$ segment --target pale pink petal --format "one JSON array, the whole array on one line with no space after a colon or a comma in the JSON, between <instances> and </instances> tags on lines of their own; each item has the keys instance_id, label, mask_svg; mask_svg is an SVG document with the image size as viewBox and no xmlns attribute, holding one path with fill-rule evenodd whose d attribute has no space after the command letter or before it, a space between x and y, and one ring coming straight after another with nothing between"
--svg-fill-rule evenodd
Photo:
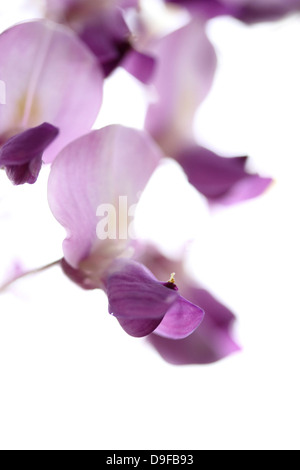
<instances>
[{"instance_id":1,"label":"pale pink petal","mask_svg":"<svg viewBox=\"0 0 300 470\"><path fill-rule=\"evenodd\" d=\"M184 140L188 140L192 137L194 114L200 104L206 96L212 84L216 67L216 55L213 47L206 36L204 23L201 18L196 17L191 23L159 40L155 43L150 51L157 60L157 64L153 82L157 99L149 108L146 118L146 128L170 156Z\"/></svg>"},{"instance_id":2,"label":"pale pink petal","mask_svg":"<svg viewBox=\"0 0 300 470\"><path fill-rule=\"evenodd\" d=\"M97 236L97 226L100 220L96 210L102 204L109 204L118 210L119 206L119 197L126 197L128 209L137 202L141 193L159 162L162 156L158 148L144 132L115 125L91 133L77 140L64 149L55 161L51 171L49 182L49 202L53 213L57 220L66 228L68 236L64 243L64 255L68 264L75 268L79 267L80 262L90 257L95 266L90 265L85 269L97 269L98 265L104 262L103 257L110 260L115 256L120 246L120 240L99 240ZM126 246L127 240L123 240L122 247Z\"/></svg>"},{"instance_id":3,"label":"pale pink petal","mask_svg":"<svg viewBox=\"0 0 300 470\"><path fill-rule=\"evenodd\" d=\"M0 35L0 61L1 79L6 83L6 105L0 108L0 131L2 136L9 137L28 128L36 127L45 121L59 128L60 133L56 140L49 146L44 155L44 162L51 162L62 148L67 144L90 130L98 114L101 105L103 78L98 68L96 59L87 48L76 36L73 32L64 27L48 21L40 20L19 24L9 29Z\"/></svg>"}]
</instances>

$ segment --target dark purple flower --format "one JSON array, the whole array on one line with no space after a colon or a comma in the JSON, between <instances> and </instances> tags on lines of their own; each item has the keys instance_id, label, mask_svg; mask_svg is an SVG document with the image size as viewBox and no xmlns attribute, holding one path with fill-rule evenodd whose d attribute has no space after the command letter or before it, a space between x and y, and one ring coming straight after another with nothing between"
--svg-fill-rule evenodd
<instances>
[{"instance_id":1,"label":"dark purple flower","mask_svg":"<svg viewBox=\"0 0 300 470\"><path fill-rule=\"evenodd\" d=\"M181 296L173 277L159 280L141 264L131 259L137 242L125 237L102 237L99 231L99 209L104 205L105 210L113 209L112 216L120 197L125 197L129 208L136 204L139 196L162 157L160 150L146 133L118 126L110 126L91 133L68 145L53 163L49 180L49 205L56 219L65 227L68 235L63 245L64 257L62 264L63 270L72 280L85 289L101 288L107 293L110 313L114 315L127 333L138 337L148 335L159 327L164 337L183 338L192 333L202 321L204 316L204 311ZM119 229L123 230L122 226L128 217L127 213L119 215ZM74 167L74 155L76 155L76 164Z\"/></svg>"},{"instance_id":2,"label":"dark purple flower","mask_svg":"<svg viewBox=\"0 0 300 470\"><path fill-rule=\"evenodd\" d=\"M212 363L224 358L241 349L233 338L232 329L235 321L235 317L231 311L216 299L206 290L201 287L185 270L183 263L178 261L169 259L159 253L157 249L150 246L144 246L136 258L151 270L156 276L161 278L167 275L170 269L176 270L176 277L182 295L195 305L199 305L205 311L205 315L201 325L185 338L179 338L175 339L165 335L162 323L148 339L166 361L175 364L207 364Z\"/></svg>"},{"instance_id":3,"label":"dark purple flower","mask_svg":"<svg viewBox=\"0 0 300 470\"><path fill-rule=\"evenodd\" d=\"M121 10L117 9L107 9L96 15L84 24L83 28L78 35L81 39L90 49L97 58L104 72L104 75L107 76L119 65L131 48L130 41L130 36L131 34L125 21Z\"/></svg>"},{"instance_id":4,"label":"dark purple flower","mask_svg":"<svg viewBox=\"0 0 300 470\"><path fill-rule=\"evenodd\" d=\"M122 263L118 262L111 275L108 275L105 288L108 296L110 313L114 314L125 331L129 334L136 337L146 336L159 328L164 337L176 339L188 337L202 322L204 317L204 311L200 308L180 296L178 289L169 288L167 283L159 282L147 268L141 264L131 261L126 261Z\"/></svg>"},{"instance_id":5,"label":"dark purple flower","mask_svg":"<svg viewBox=\"0 0 300 470\"><path fill-rule=\"evenodd\" d=\"M124 11L129 8L133 8L137 9L138 4L137 0L112 0L104 2L101 0L71 0L59 2L56 0L47 0L48 9L47 14L49 17L70 27L77 33L80 38L90 49L97 59L101 70L104 72L105 77L109 76L116 67L121 65L133 75L140 80L145 83L149 81L153 73L155 64L153 57L138 50L133 35L124 18Z\"/></svg>"},{"instance_id":6,"label":"dark purple flower","mask_svg":"<svg viewBox=\"0 0 300 470\"><path fill-rule=\"evenodd\" d=\"M241 157L227 158L219 156L203 147L198 146L194 146L182 150L176 157L187 175L190 183L212 203L227 205L238 203L261 195L272 183L272 179L260 177L258 174L249 173L246 168L248 157Z\"/></svg>"},{"instance_id":7,"label":"dark purple flower","mask_svg":"<svg viewBox=\"0 0 300 470\"><path fill-rule=\"evenodd\" d=\"M4 167L10 180L16 185L20 185L26 183L32 184L36 182L42 165L42 157L45 150L57 136L59 132L57 128L47 123L43 123L42 125L25 131L10 138L0 147L0 168Z\"/></svg>"},{"instance_id":8,"label":"dark purple flower","mask_svg":"<svg viewBox=\"0 0 300 470\"><path fill-rule=\"evenodd\" d=\"M249 24L262 21L270 21L279 19L288 14L295 12L300 11L300 0L165 0L169 3L177 4L188 8L193 13L199 13L207 18L207 19L222 15L227 15L232 16L244 22Z\"/></svg>"}]
</instances>

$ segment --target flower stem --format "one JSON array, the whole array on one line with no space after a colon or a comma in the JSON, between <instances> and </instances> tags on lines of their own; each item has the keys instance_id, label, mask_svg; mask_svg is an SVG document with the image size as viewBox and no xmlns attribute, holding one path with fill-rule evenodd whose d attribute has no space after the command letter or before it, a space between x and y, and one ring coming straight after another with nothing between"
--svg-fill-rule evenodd
<instances>
[{"instance_id":1,"label":"flower stem","mask_svg":"<svg viewBox=\"0 0 300 470\"><path fill-rule=\"evenodd\" d=\"M49 269L61 263L62 259L60 259L56 261L44 266L23 273L19 275L8 281L1 286L0 287L0 294L4 292L12 285L16 282L26 277L40 273Z\"/></svg>"}]
</instances>

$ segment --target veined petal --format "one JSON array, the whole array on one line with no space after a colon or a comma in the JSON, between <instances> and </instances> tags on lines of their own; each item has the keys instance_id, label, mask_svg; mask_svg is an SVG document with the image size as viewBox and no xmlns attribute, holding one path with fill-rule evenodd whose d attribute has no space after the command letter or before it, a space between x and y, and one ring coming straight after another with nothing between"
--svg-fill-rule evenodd
<instances>
[{"instance_id":1,"label":"veined petal","mask_svg":"<svg viewBox=\"0 0 300 470\"><path fill-rule=\"evenodd\" d=\"M130 335L139 337L148 335L155 330L164 317L166 313L178 298L178 293L164 286L141 264L132 261L117 263L114 270L108 277L106 281L106 290L109 302L109 310L119 321L124 330Z\"/></svg>"},{"instance_id":2,"label":"veined petal","mask_svg":"<svg viewBox=\"0 0 300 470\"><path fill-rule=\"evenodd\" d=\"M31 184L35 183L42 165L42 157L45 150L59 134L59 130L55 127L48 123L43 123L42 125L25 131L10 138L0 149L0 167L3 166L6 168L7 175L12 182L17 185L27 183Z\"/></svg>"},{"instance_id":3,"label":"veined petal","mask_svg":"<svg viewBox=\"0 0 300 470\"><path fill-rule=\"evenodd\" d=\"M89 131L97 116L101 105L103 78L94 56L72 31L64 27L48 21L39 20L19 24L7 30L0 35L0 62L1 78L6 84L6 105L0 108L0 123L1 135L10 135L39 125L43 122L48 122L59 128L60 133L56 140L49 146L44 155L44 162L51 162L62 148L71 141Z\"/></svg>"},{"instance_id":4,"label":"veined petal","mask_svg":"<svg viewBox=\"0 0 300 470\"><path fill-rule=\"evenodd\" d=\"M113 272L109 275L105 284L109 302L109 311L116 316L124 330L129 334L133 336L139 337L148 335L154 331L159 335L167 338L180 339L189 336L200 324L203 320L204 316L204 312L201 308L194 305L180 295L176 286L170 283L160 283L147 268L141 264L133 261L120 261L115 264Z\"/></svg>"},{"instance_id":5,"label":"veined petal","mask_svg":"<svg viewBox=\"0 0 300 470\"><path fill-rule=\"evenodd\" d=\"M166 277L172 270L176 271L176 278L181 294L190 302L194 305L201 307L205 313L203 320L198 328L187 337L182 339L172 339L170 335L165 335L162 329L164 322L168 320L169 312L165 315L163 320L153 334L149 338L150 342L167 361L176 364L205 364L217 361L240 349L233 337L232 330L235 321L235 317L230 310L216 299L206 290L198 286L195 282L186 272L182 260L178 261L166 258L153 246L144 246L144 250L141 244L137 259L153 272L155 276L162 278ZM171 312L176 306L175 302L170 309ZM193 320L193 312L187 312ZM195 316L199 315L199 320L202 320L198 312ZM180 315L178 319L180 325ZM184 321L182 325L184 329ZM175 321L174 325L176 329Z\"/></svg>"},{"instance_id":6,"label":"veined petal","mask_svg":"<svg viewBox=\"0 0 300 470\"><path fill-rule=\"evenodd\" d=\"M204 21L196 16L189 24L155 42L150 49L157 61L156 71L153 78L153 82L157 95L157 101L150 104L146 119L146 128L160 144L167 154L171 156L182 142L192 137L194 114L200 104L206 96L212 84L216 67L216 55L213 47L206 35Z\"/></svg>"},{"instance_id":7,"label":"veined petal","mask_svg":"<svg viewBox=\"0 0 300 470\"><path fill-rule=\"evenodd\" d=\"M144 337L150 335L158 326L163 318L153 319L134 319L118 318L119 323L125 332L131 336L138 338Z\"/></svg>"},{"instance_id":8,"label":"veined petal","mask_svg":"<svg viewBox=\"0 0 300 470\"><path fill-rule=\"evenodd\" d=\"M162 337L174 339L184 339L195 331L203 321L205 313L201 308L193 304L179 295L177 300L170 308L161 323L155 331L155 333Z\"/></svg>"},{"instance_id":9,"label":"veined petal","mask_svg":"<svg viewBox=\"0 0 300 470\"><path fill-rule=\"evenodd\" d=\"M125 197L128 210L137 203L141 193L162 157L160 150L144 132L117 125L94 131L70 144L64 149L53 164L49 180L49 202L51 210L56 218L66 229L68 235L63 247L66 260L75 270L82 261L89 259L89 264L84 267L93 271L103 262L105 256L107 262L119 255L120 241L117 235L116 239L100 240L97 236L97 226L100 222L98 206L112 208L118 213L120 197ZM127 240L123 240L122 247L126 246Z\"/></svg>"},{"instance_id":10,"label":"veined petal","mask_svg":"<svg viewBox=\"0 0 300 470\"><path fill-rule=\"evenodd\" d=\"M258 174L250 174L246 169L247 157L241 157L227 158L219 156L209 150L199 146L196 146L184 149L178 154L176 158L183 168L187 175L190 183L212 203L217 203L227 205L238 203L261 195L272 183L272 179L260 177Z\"/></svg>"}]
</instances>

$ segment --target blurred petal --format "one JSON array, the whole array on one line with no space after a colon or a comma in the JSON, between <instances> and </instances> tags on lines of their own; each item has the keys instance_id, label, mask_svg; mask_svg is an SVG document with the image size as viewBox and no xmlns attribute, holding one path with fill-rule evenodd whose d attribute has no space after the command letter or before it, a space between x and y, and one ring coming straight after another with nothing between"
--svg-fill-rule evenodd
<instances>
[{"instance_id":1,"label":"blurred petal","mask_svg":"<svg viewBox=\"0 0 300 470\"><path fill-rule=\"evenodd\" d=\"M91 18L85 25L80 34L80 38L90 49L97 58L100 66L104 72L105 76L107 76L118 66L125 55L131 47L129 40L130 38L130 32L126 24L121 10L114 8L101 11L101 13Z\"/></svg>"},{"instance_id":2,"label":"blurred petal","mask_svg":"<svg viewBox=\"0 0 300 470\"><path fill-rule=\"evenodd\" d=\"M90 257L95 267L104 262L103 256L109 259L114 257L120 246L120 240L99 240L97 236L97 225L99 221L97 210L100 204L109 204L118 209L120 196L126 196L128 208L137 203L140 195L158 164L162 156L158 148L144 132L115 125L92 132L72 143L62 151L53 165L49 180L49 202L51 210L56 218L66 229L68 235L63 247L66 260L73 268L78 268L80 263Z\"/></svg>"},{"instance_id":3,"label":"blurred petal","mask_svg":"<svg viewBox=\"0 0 300 470\"><path fill-rule=\"evenodd\" d=\"M177 292L164 286L142 265L135 262L123 262L116 267L113 273L108 276L106 283L106 290L109 302L109 310L119 321L124 330L129 334L137 337L146 336L155 330L172 304L177 300L178 296Z\"/></svg>"},{"instance_id":4,"label":"blurred petal","mask_svg":"<svg viewBox=\"0 0 300 470\"><path fill-rule=\"evenodd\" d=\"M137 8L139 0L89 0L91 1L83 0L46 0L47 16L54 20L59 21L76 17L85 18L87 14L92 16L92 12L98 12L109 9L114 9L118 7L123 9L132 8Z\"/></svg>"},{"instance_id":5,"label":"blurred petal","mask_svg":"<svg viewBox=\"0 0 300 470\"><path fill-rule=\"evenodd\" d=\"M202 307L206 313L203 321L196 331L186 338L177 340L169 339L153 334L148 338L151 343L165 360L173 364L179 365L190 364L209 364L215 362L224 358L231 354L240 350L240 348L232 338L231 329L235 318L229 310L203 289L192 288L184 290L184 295L188 298Z\"/></svg>"},{"instance_id":6,"label":"blurred petal","mask_svg":"<svg viewBox=\"0 0 300 470\"><path fill-rule=\"evenodd\" d=\"M58 2L55 0L47 0L47 16L56 21L66 24L75 31L96 57L101 70L103 70L105 77L109 76L117 66L122 65L137 78L145 83L148 82L153 71L153 61L148 57L138 53L132 46L133 36L124 18L124 13L130 8L138 9L138 0L97 0L93 1L73 0Z\"/></svg>"},{"instance_id":7,"label":"blurred petal","mask_svg":"<svg viewBox=\"0 0 300 470\"><path fill-rule=\"evenodd\" d=\"M203 101L211 87L216 67L216 57L214 49L206 36L204 24L201 18L196 17L191 23L159 40L152 46L151 51L157 60L157 65L153 80L157 95L157 101L150 105L146 118L146 128L160 144L167 154L171 156L181 143L192 137L194 115L199 105Z\"/></svg>"},{"instance_id":8,"label":"blurred petal","mask_svg":"<svg viewBox=\"0 0 300 470\"><path fill-rule=\"evenodd\" d=\"M139 4L139 0L116 0L116 4L120 6L120 7L125 9L126 8L138 8Z\"/></svg>"},{"instance_id":9,"label":"blurred petal","mask_svg":"<svg viewBox=\"0 0 300 470\"><path fill-rule=\"evenodd\" d=\"M61 259L61 267L65 275L72 281L83 289L86 290L90 290L99 289L99 285L100 285L99 281L95 283L95 282L88 277L82 270L76 269L71 266L67 263L65 259Z\"/></svg>"},{"instance_id":10,"label":"blurred petal","mask_svg":"<svg viewBox=\"0 0 300 470\"><path fill-rule=\"evenodd\" d=\"M249 24L262 21L271 21L279 19L286 15L300 10L300 0L252 0L250 3L245 0L239 0L236 7L232 0L224 0L225 7L229 10L229 14L233 14L238 19Z\"/></svg>"},{"instance_id":11,"label":"blurred petal","mask_svg":"<svg viewBox=\"0 0 300 470\"><path fill-rule=\"evenodd\" d=\"M26 183L32 184L36 182L38 176L42 165L42 157L45 150L57 136L59 132L57 128L47 123L45 123L37 127L30 129L10 138L0 149L0 167L5 166L8 177L14 184L18 185Z\"/></svg>"},{"instance_id":12,"label":"blurred petal","mask_svg":"<svg viewBox=\"0 0 300 470\"><path fill-rule=\"evenodd\" d=\"M134 49L131 49L126 56L122 62L121 66L137 79L146 84L150 82L155 72L156 62L155 58L149 55L140 52Z\"/></svg>"},{"instance_id":13,"label":"blurred petal","mask_svg":"<svg viewBox=\"0 0 300 470\"><path fill-rule=\"evenodd\" d=\"M230 14L229 6L226 6L222 0L164 0L168 3L179 5L188 9L193 13L198 13L204 16L208 19L217 16L226 14Z\"/></svg>"},{"instance_id":14,"label":"blurred petal","mask_svg":"<svg viewBox=\"0 0 300 470\"><path fill-rule=\"evenodd\" d=\"M268 178L263 178L256 174L249 174L245 168L247 161L247 157L243 157L227 158L219 156L205 148L198 146L182 150L178 155L177 159L186 173L191 184L200 192L212 203L217 203L227 205L238 203L261 195L272 183L272 179Z\"/></svg>"},{"instance_id":15,"label":"blurred petal","mask_svg":"<svg viewBox=\"0 0 300 470\"><path fill-rule=\"evenodd\" d=\"M1 135L10 135L41 124L47 122L59 128L60 134L44 153L44 161L52 162L56 155L66 144L90 130L98 114L102 99L102 87L103 79L95 58L81 41L69 29L47 21L40 20L16 25L0 35L0 62L1 78L6 84L6 106L0 107L0 123Z\"/></svg>"},{"instance_id":16,"label":"blurred petal","mask_svg":"<svg viewBox=\"0 0 300 470\"><path fill-rule=\"evenodd\" d=\"M210 18L221 15L229 15L250 24L255 22L264 21L270 21L278 19L287 14L300 10L300 0L217 0L166 0L167 2L177 4L185 7L189 9L194 13L196 12L206 16L208 18Z\"/></svg>"}]
</instances>

